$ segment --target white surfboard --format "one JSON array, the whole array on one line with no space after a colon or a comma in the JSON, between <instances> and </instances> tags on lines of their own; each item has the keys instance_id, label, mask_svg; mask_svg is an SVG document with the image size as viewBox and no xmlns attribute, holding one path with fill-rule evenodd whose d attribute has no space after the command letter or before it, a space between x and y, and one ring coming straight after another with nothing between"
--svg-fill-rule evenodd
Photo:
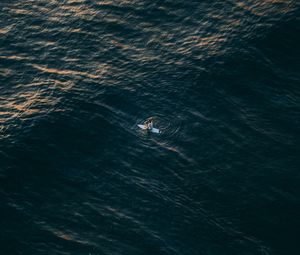
<instances>
[{"instance_id":1,"label":"white surfboard","mask_svg":"<svg viewBox=\"0 0 300 255\"><path fill-rule=\"evenodd\" d=\"M150 132L156 133L160 133L160 130L156 128L149 129ZM138 124L138 127L144 130L146 130L147 129L146 125L144 125Z\"/></svg>"}]
</instances>

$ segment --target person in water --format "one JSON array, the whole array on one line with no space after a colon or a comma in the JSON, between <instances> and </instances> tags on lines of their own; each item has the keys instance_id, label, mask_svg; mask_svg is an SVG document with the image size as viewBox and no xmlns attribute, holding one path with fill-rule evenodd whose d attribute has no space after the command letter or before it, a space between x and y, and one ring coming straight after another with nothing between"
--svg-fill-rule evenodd
<instances>
[{"instance_id":1,"label":"person in water","mask_svg":"<svg viewBox=\"0 0 300 255\"><path fill-rule=\"evenodd\" d=\"M151 130L153 127L153 118L149 118L149 119L145 121L144 125L146 126L148 130Z\"/></svg>"}]
</instances>

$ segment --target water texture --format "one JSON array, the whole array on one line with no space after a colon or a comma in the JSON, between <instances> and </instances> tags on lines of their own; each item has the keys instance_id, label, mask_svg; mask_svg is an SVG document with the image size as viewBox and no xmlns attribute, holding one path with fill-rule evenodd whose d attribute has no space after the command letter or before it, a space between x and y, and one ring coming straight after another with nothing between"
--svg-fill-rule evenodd
<instances>
[{"instance_id":1,"label":"water texture","mask_svg":"<svg viewBox=\"0 0 300 255\"><path fill-rule=\"evenodd\" d=\"M300 3L296 0L229 0L225 1L131 0L94 1L90 0L15 0L0 2L0 254L137 255L141 254L204 255L277 255L299 254L300 218L299 129L300 121ZM161 134L154 134L141 130L136 126L153 116L154 126L162 130Z\"/></svg>"}]
</instances>

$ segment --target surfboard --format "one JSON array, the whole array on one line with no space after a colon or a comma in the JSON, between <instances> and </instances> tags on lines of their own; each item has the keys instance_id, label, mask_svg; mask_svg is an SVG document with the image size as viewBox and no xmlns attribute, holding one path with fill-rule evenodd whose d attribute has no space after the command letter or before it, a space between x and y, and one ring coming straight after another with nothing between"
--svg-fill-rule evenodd
<instances>
[{"instance_id":1,"label":"surfboard","mask_svg":"<svg viewBox=\"0 0 300 255\"><path fill-rule=\"evenodd\" d=\"M160 133L160 130L156 128L153 128L149 130L150 132L155 133ZM145 125L138 124L138 127L144 130L148 129L147 128Z\"/></svg>"}]
</instances>

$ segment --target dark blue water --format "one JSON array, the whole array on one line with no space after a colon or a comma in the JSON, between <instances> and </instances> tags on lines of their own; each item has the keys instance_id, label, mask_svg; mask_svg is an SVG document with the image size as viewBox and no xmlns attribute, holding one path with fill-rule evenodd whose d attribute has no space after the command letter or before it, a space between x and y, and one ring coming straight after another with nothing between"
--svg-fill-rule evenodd
<instances>
[{"instance_id":1,"label":"dark blue water","mask_svg":"<svg viewBox=\"0 0 300 255\"><path fill-rule=\"evenodd\" d=\"M296 0L158 1L27 0L0 2L0 237L0 254L52 254L121 255L148 254L209 255L300 254L299 242L300 230L300 147L300 3ZM162 130L161 134L152 134L141 130L136 126L150 117L154 117L154 126Z\"/></svg>"}]
</instances>

